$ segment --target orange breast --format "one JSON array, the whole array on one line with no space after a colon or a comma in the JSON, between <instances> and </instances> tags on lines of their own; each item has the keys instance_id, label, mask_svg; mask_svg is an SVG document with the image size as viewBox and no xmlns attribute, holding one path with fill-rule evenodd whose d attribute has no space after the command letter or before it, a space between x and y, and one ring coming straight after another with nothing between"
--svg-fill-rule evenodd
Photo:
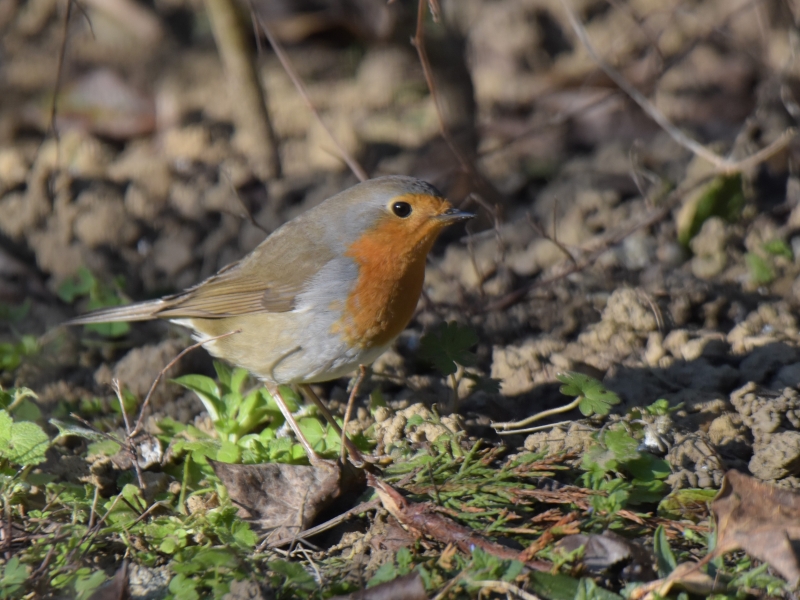
<instances>
[{"instance_id":1,"label":"orange breast","mask_svg":"<svg viewBox=\"0 0 800 600\"><path fill-rule=\"evenodd\" d=\"M409 231L406 222L397 220L386 220L351 245L346 254L358 264L359 270L358 280L347 300L344 318L341 329L347 342L352 345L367 348L387 345L405 329L413 314L422 290L426 258L440 228L436 223L425 224L415 231Z\"/></svg>"}]
</instances>

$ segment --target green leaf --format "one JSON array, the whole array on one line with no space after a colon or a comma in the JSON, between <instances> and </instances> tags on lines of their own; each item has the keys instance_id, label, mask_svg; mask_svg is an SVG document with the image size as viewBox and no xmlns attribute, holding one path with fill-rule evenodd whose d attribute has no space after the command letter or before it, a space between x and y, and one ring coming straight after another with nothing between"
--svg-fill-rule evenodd
<instances>
[{"instance_id":1,"label":"green leaf","mask_svg":"<svg viewBox=\"0 0 800 600\"><path fill-rule=\"evenodd\" d=\"M106 323L93 323L85 325L85 329L96 333L107 338L113 338L122 337L128 334L131 328L130 323L126 322L110 322Z\"/></svg>"},{"instance_id":2,"label":"green leaf","mask_svg":"<svg viewBox=\"0 0 800 600\"><path fill-rule=\"evenodd\" d=\"M326 436L326 432L324 427L316 417L304 417L297 421L301 431L304 435L311 446L315 447L320 441L324 440Z\"/></svg>"},{"instance_id":3,"label":"green leaf","mask_svg":"<svg viewBox=\"0 0 800 600\"><path fill-rule=\"evenodd\" d=\"M97 588L107 580L106 574L101 570L97 570L88 575L81 575L76 578L74 586L77 593L76 600L87 600Z\"/></svg>"},{"instance_id":4,"label":"green leaf","mask_svg":"<svg viewBox=\"0 0 800 600\"><path fill-rule=\"evenodd\" d=\"M5 565L2 570L2 576L0 576L0 599L5 599L14 597L18 597L18 593L21 589L28 577L28 567L21 563L18 556L12 556Z\"/></svg>"},{"instance_id":5,"label":"green leaf","mask_svg":"<svg viewBox=\"0 0 800 600\"><path fill-rule=\"evenodd\" d=\"M173 596L174 600L199 600L200 596L196 589L199 583L195 581L183 574L178 574L171 579L168 588Z\"/></svg>"},{"instance_id":6,"label":"green leaf","mask_svg":"<svg viewBox=\"0 0 800 600\"><path fill-rule=\"evenodd\" d=\"M240 368L236 368L231 375L230 379L229 388L231 392L235 393L240 394L243 386L249 376L249 374L247 370Z\"/></svg>"},{"instance_id":7,"label":"green leaf","mask_svg":"<svg viewBox=\"0 0 800 600\"><path fill-rule=\"evenodd\" d=\"M598 586L595 583L591 578L582 578L579 582L578 588L574 597L574 600L622 600L622 596L621 596Z\"/></svg>"},{"instance_id":8,"label":"green leaf","mask_svg":"<svg viewBox=\"0 0 800 600\"><path fill-rule=\"evenodd\" d=\"M771 255L784 257L790 260L794 259L793 253L791 248L783 239L775 239L763 244L763 249Z\"/></svg>"},{"instance_id":9,"label":"green leaf","mask_svg":"<svg viewBox=\"0 0 800 600\"><path fill-rule=\"evenodd\" d=\"M391 581L398 577L398 572L394 562L386 562L379 567L372 577L367 583L367 589L377 585Z\"/></svg>"},{"instance_id":10,"label":"green leaf","mask_svg":"<svg viewBox=\"0 0 800 600\"><path fill-rule=\"evenodd\" d=\"M688 519L695 521L706 514L707 504L713 500L717 492L716 490L697 489L689 488L677 490L673 492L659 503L657 513L661 517L675 520Z\"/></svg>"},{"instance_id":11,"label":"green leaf","mask_svg":"<svg viewBox=\"0 0 800 600\"><path fill-rule=\"evenodd\" d=\"M637 449L640 443L623 429L617 429L615 430L607 430L603 438L603 442L606 446L613 454L617 461L622 462L633 460L639 458L640 454Z\"/></svg>"},{"instance_id":12,"label":"green leaf","mask_svg":"<svg viewBox=\"0 0 800 600\"><path fill-rule=\"evenodd\" d=\"M610 407L620 403L619 396L605 387L598 379L576 372L557 373L557 379L563 383L560 389L561 394L582 399L578 407L584 416L589 416L596 414L603 416L610 412Z\"/></svg>"},{"instance_id":13,"label":"green leaf","mask_svg":"<svg viewBox=\"0 0 800 600\"><path fill-rule=\"evenodd\" d=\"M23 320L29 314L32 303L31 298L26 298L20 305L9 305L4 303L0 303L0 320L15 324Z\"/></svg>"},{"instance_id":14,"label":"green leaf","mask_svg":"<svg viewBox=\"0 0 800 600\"><path fill-rule=\"evenodd\" d=\"M220 390L216 383L213 379L201 375L191 374L178 377L172 381L194 392L204 405L210 417L214 422L218 421L225 416L224 411L224 405L220 397Z\"/></svg>"},{"instance_id":15,"label":"green leaf","mask_svg":"<svg viewBox=\"0 0 800 600\"><path fill-rule=\"evenodd\" d=\"M39 425L29 422L23 422L15 423L6 410L0 410L0 458L4 459L13 464L24 466L40 464L45 461L45 454L50 445L50 439Z\"/></svg>"},{"instance_id":16,"label":"green leaf","mask_svg":"<svg viewBox=\"0 0 800 600\"><path fill-rule=\"evenodd\" d=\"M37 353L39 349L38 342L35 336L25 335L16 343L0 343L0 370L12 371L17 368L25 357L31 356Z\"/></svg>"},{"instance_id":17,"label":"green leaf","mask_svg":"<svg viewBox=\"0 0 800 600\"><path fill-rule=\"evenodd\" d=\"M127 484L122 487L121 495L131 506L138 510L144 510L147 506L147 504L139 489L134 484Z\"/></svg>"},{"instance_id":18,"label":"green leaf","mask_svg":"<svg viewBox=\"0 0 800 600\"><path fill-rule=\"evenodd\" d=\"M641 452L639 457L629 461L625 465L626 470L637 480L646 482L666 479L672 472L669 462L654 456L648 452Z\"/></svg>"},{"instance_id":19,"label":"green leaf","mask_svg":"<svg viewBox=\"0 0 800 600\"><path fill-rule=\"evenodd\" d=\"M27 421L34 422L39 421L42 417L41 411L35 403L27 399L22 401L12 410L15 420L20 421Z\"/></svg>"},{"instance_id":20,"label":"green leaf","mask_svg":"<svg viewBox=\"0 0 800 600\"><path fill-rule=\"evenodd\" d=\"M420 358L431 363L445 376L453 374L457 371L457 365L468 367L476 364L477 356L469 350L478 343L478 336L473 328L452 321L439 324L432 330L422 337L420 349Z\"/></svg>"},{"instance_id":21,"label":"green leaf","mask_svg":"<svg viewBox=\"0 0 800 600\"><path fill-rule=\"evenodd\" d=\"M76 436L94 442L99 442L106 441L108 438L101 433L91 429L73 424L64 422L58 419L50 419L49 423L58 429L57 439L61 437Z\"/></svg>"},{"instance_id":22,"label":"green leaf","mask_svg":"<svg viewBox=\"0 0 800 600\"><path fill-rule=\"evenodd\" d=\"M227 440L223 440L216 455L216 460L226 463L233 464L237 464L241 462L241 457L242 455L240 447L235 443Z\"/></svg>"},{"instance_id":23,"label":"green leaf","mask_svg":"<svg viewBox=\"0 0 800 600\"><path fill-rule=\"evenodd\" d=\"M284 575L287 579L285 585L294 591L304 590L307 591L316 591L317 584L312 575L307 572L301 564L278 559L268 563L268 568L272 571Z\"/></svg>"},{"instance_id":24,"label":"green leaf","mask_svg":"<svg viewBox=\"0 0 800 600\"><path fill-rule=\"evenodd\" d=\"M754 283L758 285L766 285L773 281L775 277L775 273L773 269L764 258L754 253L747 252L744 257L749 274Z\"/></svg>"},{"instance_id":25,"label":"green leaf","mask_svg":"<svg viewBox=\"0 0 800 600\"><path fill-rule=\"evenodd\" d=\"M82 266L78 270L74 276L65 280L57 290L57 294L62 301L68 304L72 304L77 298L89 295L97 284L96 280L91 272L86 267Z\"/></svg>"},{"instance_id":26,"label":"green leaf","mask_svg":"<svg viewBox=\"0 0 800 600\"><path fill-rule=\"evenodd\" d=\"M733 223L740 217L745 201L741 174L734 175L717 177L707 184L687 202L687 206L694 209L689 219L683 220L683 225L679 226L679 241L683 246L688 246L690 241L701 229L704 222L715 215Z\"/></svg>"},{"instance_id":27,"label":"green leaf","mask_svg":"<svg viewBox=\"0 0 800 600\"><path fill-rule=\"evenodd\" d=\"M400 575L404 575L410 572L413 567L413 558L408 548L402 548L396 552L396 560L398 568L398 572Z\"/></svg>"},{"instance_id":28,"label":"green leaf","mask_svg":"<svg viewBox=\"0 0 800 600\"><path fill-rule=\"evenodd\" d=\"M654 552L656 559L659 578L667 577L677 566L677 561L669 545L663 525L659 525L654 535Z\"/></svg>"},{"instance_id":29,"label":"green leaf","mask_svg":"<svg viewBox=\"0 0 800 600\"><path fill-rule=\"evenodd\" d=\"M100 441L94 442L88 445L87 451L87 455L92 456L92 455L111 456L115 455L121 448L120 444L112 440L106 439Z\"/></svg>"}]
</instances>

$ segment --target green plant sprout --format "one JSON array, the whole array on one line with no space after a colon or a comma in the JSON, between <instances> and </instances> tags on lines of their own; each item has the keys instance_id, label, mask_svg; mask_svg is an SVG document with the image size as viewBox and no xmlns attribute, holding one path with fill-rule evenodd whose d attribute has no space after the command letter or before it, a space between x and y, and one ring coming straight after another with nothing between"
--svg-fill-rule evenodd
<instances>
[{"instance_id":1,"label":"green plant sprout","mask_svg":"<svg viewBox=\"0 0 800 600\"><path fill-rule=\"evenodd\" d=\"M554 415L568 412L576 408L586 417L595 415L604 416L610 412L612 406L620 403L619 396L605 387L600 381L587 375L575 372L566 372L557 374L556 378L564 384L559 388L562 394L576 397L573 401L563 406L540 412L520 421L492 424L496 431L501 434L515 434L528 433L538 430L538 428L523 429L529 425L535 422Z\"/></svg>"},{"instance_id":2,"label":"green plant sprout","mask_svg":"<svg viewBox=\"0 0 800 600\"><path fill-rule=\"evenodd\" d=\"M158 424L170 440L177 438L172 451L191 453L193 460L205 463L207 458L224 462L253 464L267 462L301 463L307 461L303 446L293 442L291 438L280 434L285 421L276 402L265 387L260 386L244 389L250 375L242 368L233 369L222 363L216 361L217 381L203 375L187 375L173 380L197 395L208 413L217 436L212 436L190 425L182 425L167 418ZM333 458L340 453L340 438L333 428L323 424L310 412L298 419L298 425L308 441L320 455ZM280 391L291 410L298 411L302 400L291 388L283 386ZM356 438L355 443L366 451L368 444L362 436Z\"/></svg>"},{"instance_id":3,"label":"green plant sprout","mask_svg":"<svg viewBox=\"0 0 800 600\"><path fill-rule=\"evenodd\" d=\"M71 304L82 298L88 298L86 309L89 311L103 308L123 305L128 303L122 296L120 291L124 285L124 278L120 276L116 277L112 286L103 285L86 267L80 267L74 276L64 281L57 290L58 297L67 304ZM130 331L130 324L126 322L113 322L109 323L90 324L84 326L87 331L93 331L104 337L113 338L124 336Z\"/></svg>"},{"instance_id":4,"label":"green plant sprout","mask_svg":"<svg viewBox=\"0 0 800 600\"><path fill-rule=\"evenodd\" d=\"M499 392L499 382L490 378L466 371L465 367L474 367L477 363L477 356L471 350L479 341L477 333L472 327L452 321L440 323L423 336L420 343L419 357L432 365L447 379L452 391L452 404L454 408L457 404L459 382L465 378L474 382L472 390L483 390L489 392Z\"/></svg>"},{"instance_id":5,"label":"green plant sprout","mask_svg":"<svg viewBox=\"0 0 800 600\"><path fill-rule=\"evenodd\" d=\"M18 342L14 343L8 342L0 343L0 372L5 371L13 371L20 365L24 358L35 355L39 350L38 340L33 335L24 335L20 337Z\"/></svg>"}]
</instances>

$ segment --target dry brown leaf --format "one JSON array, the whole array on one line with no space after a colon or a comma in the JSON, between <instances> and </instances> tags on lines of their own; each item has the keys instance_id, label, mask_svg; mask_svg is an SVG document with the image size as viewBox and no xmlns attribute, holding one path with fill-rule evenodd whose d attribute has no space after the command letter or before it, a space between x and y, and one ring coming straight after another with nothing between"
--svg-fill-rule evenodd
<instances>
[{"instance_id":1,"label":"dry brown leaf","mask_svg":"<svg viewBox=\"0 0 800 600\"><path fill-rule=\"evenodd\" d=\"M727 588L726 584L699 570L703 563L680 563L666 578L653 581L634 589L630 595L628 600L651 600L666 597L675 586L698 596L708 597L712 594L725 592Z\"/></svg>"},{"instance_id":2,"label":"dry brown leaf","mask_svg":"<svg viewBox=\"0 0 800 600\"><path fill-rule=\"evenodd\" d=\"M621 573L624 579L635 581L649 581L656 577L653 567L654 559L653 554L636 541L627 539L609 530L601 534L578 534L566 536L559 541L556 546L567 552L571 552L583 546L584 550L581 560L582 565L589 571L595 573L600 573L612 570Z\"/></svg>"},{"instance_id":3,"label":"dry brown leaf","mask_svg":"<svg viewBox=\"0 0 800 600\"><path fill-rule=\"evenodd\" d=\"M342 494L345 484L342 478L342 470L337 463L330 461L319 461L314 465L308 466L273 463L254 465L240 465L209 461L214 471L225 486L232 500L239 508L239 513L243 518L255 520L261 528L270 531L268 539L271 543L284 538L291 537L308 528L316 516Z\"/></svg>"},{"instance_id":4,"label":"dry brown leaf","mask_svg":"<svg viewBox=\"0 0 800 600\"><path fill-rule=\"evenodd\" d=\"M751 556L766 562L789 582L795 588L800 581L800 494L765 483L736 471L727 471L719 493L711 506L717 520L717 544L713 556L719 556L728 552L741 549Z\"/></svg>"}]
</instances>

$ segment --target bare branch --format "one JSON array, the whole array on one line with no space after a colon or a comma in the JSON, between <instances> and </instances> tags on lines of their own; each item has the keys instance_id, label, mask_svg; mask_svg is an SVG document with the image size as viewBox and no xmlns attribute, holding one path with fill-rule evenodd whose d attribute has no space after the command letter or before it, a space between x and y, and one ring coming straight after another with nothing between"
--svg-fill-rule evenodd
<instances>
[{"instance_id":1,"label":"bare branch","mask_svg":"<svg viewBox=\"0 0 800 600\"><path fill-rule=\"evenodd\" d=\"M634 87L615 69L600 57L591 43L585 28L581 23L569 4L569 0L560 0L566 12L575 33L593 60L620 89L639 105L641 109L680 145L712 164L720 174L735 174L762 162L785 146L796 134L796 129L787 129L780 137L765 148L751 156L738 161L734 161L720 156L688 136L678 128L641 93Z\"/></svg>"},{"instance_id":2,"label":"bare branch","mask_svg":"<svg viewBox=\"0 0 800 600\"><path fill-rule=\"evenodd\" d=\"M205 0L206 6L214 37L229 83L230 90L229 94L238 137L254 166L258 176L263 178L280 177L281 169L275 134L269 116L266 104L264 91L245 32L236 9L231 0Z\"/></svg>"},{"instance_id":3,"label":"bare branch","mask_svg":"<svg viewBox=\"0 0 800 600\"><path fill-rule=\"evenodd\" d=\"M249 0L252 21L257 22L273 49L281 64L297 90L315 117L334 143L341 158L360 181L364 181L369 178L366 172L341 144L330 129L325 123L311 100L307 90L279 41L272 33L266 23L256 12L251 0Z\"/></svg>"},{"instance_id":4,"label":"bare branch","mask_svg":"<svg viewBox=\"0 0 800 600\"><path fill-rule=\"evenodd\" d=\"M129 439L134 437L140 432L143 425L143 418L152 396L158 384L169 369L173 367L181 358L190 352L206 344L241 332L242 330L238 329L227 333L201 341L186 348L176 355L159 373L153 382L143 402L135 427L128 435Z\"/></svg>"}]
</instances>

